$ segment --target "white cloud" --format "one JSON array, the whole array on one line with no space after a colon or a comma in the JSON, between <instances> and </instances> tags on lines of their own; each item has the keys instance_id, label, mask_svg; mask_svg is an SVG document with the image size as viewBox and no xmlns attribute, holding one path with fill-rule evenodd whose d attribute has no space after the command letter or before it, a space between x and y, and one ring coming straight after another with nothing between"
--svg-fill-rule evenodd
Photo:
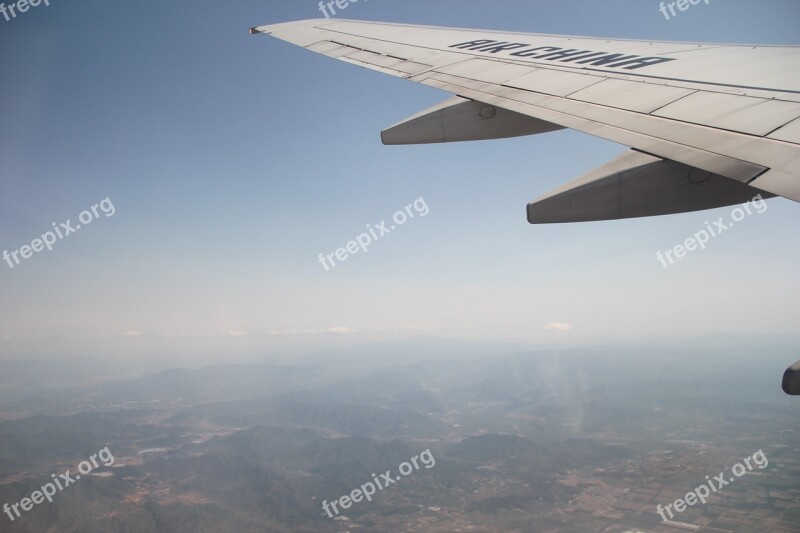
<instances>
[{"instance_id":1,"label":"white cloud","mask_svg":"<svg viewBox=\"0 0 800 533\"><path fill-rule=\"evenodd\" d=\"M441 330L441 328L433 326L412 325L412 326L371 327L336 326L323 329L278 330L273 330L266 333L270 336L307 336L332 334L341 335L398 332L428 332Z\"/></svg>"},{"instance_id":2,"label":"white cloud","mask_svg":"<svg viewBox=\"0 0 800 533\"><path fill-rule=\"evenodd\" d=\"M326 329L313 329L291 330L273 330L269 332L269 336L282 336L291 335L306 336L330 334L352 334L357 332L357 329L344 326L339 326L335 327L331 327Z\"/></svg>"},{"instance_id":3,"label":"white cloud","mask_svg":"<svg viewBox=\"0 0 800 533\"><path fill-rule=\"evenodd\" d=\"M124 331L120 333L120 336L127 337L139 337L143 335L144 334L140 331L136 330L127 330L129 331Z\"/></svg>"},{"instance_id":4,"label":"white cloud","mask_svg":"<svg viewBox=\"0 0 800 533\"><path fill-rule=\"evenodd\" d=\"M438 331L442 328L434 326L414 325L410 326L382 327L371 328L367 331L380 333L389 332L427 332Z\"/></svg>"},{"instance_id":5,"label":"white cloud","mask_svg":"<svg viewBox=\"0 0 800 533\"><path fill-rule=\"evenodd\" d=\"M349 334L356 333L356 329L344 326L339 326L337 327L331 327L326 330L327 333L340 334Z\"/></svg>"},{"instance_id":6,"label":"white cloud","mask_svg":"<svg viewBox=\"0 0 800 533\"><path fill-rule=\"evenodd\" d=\"M568 323L551 322L544 326L545 331L558 332L565 332L574 329L572 325Z\"/></svg>"}]
</instances>

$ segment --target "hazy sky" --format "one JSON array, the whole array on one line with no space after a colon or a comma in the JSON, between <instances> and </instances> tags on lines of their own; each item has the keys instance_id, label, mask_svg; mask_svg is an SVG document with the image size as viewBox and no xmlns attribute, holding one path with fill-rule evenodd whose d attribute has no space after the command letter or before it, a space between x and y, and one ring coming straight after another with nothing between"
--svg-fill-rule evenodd
<instances>
[{"instance_id":1,"label":"hazy sky","mask_svg":"<svg viewBox=\"0 0 800 533\"><path fill-rule=\"evenodd\" d=\"M248 26L321 16L316 0L135 2L52 0L0 24L0 250L15 250L69 219L108 197L116 210L111 218L104 215L12 269L0 261L0 356L22 353L46 338L53 349L82 347L102 338L121 349L145 335L148 348L185 345L267 345L279 339L328 338L394 338L417 334L569 344L689 336L705 333L798 333L800 281L800 205L780 198L671 267L663 269L655 254L684 241L711 220L729 216L730 208L664 217L595 223L531 226L525 220L525 203L623 153L625 147L570 130L510 140L427 146L387 147L380 143L380 130L450 96L446 93L319 56L268 37L247 35ZM654 0L578 1L361 0L341 13L343 18L530 32L649 39L799 45L800 2L711 0L666 21ZM328 272L319 264L318 253L330 253L416 199L423 197L430 213L412 220Z\"/></svg>"}]
</instances>

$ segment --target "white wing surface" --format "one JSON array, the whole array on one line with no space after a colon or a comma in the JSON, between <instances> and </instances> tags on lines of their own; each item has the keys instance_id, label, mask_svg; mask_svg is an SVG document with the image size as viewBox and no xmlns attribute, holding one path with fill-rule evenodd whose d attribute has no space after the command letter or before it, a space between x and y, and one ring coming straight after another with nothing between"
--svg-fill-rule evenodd
<instances>
[{"instance_id":1,"label":"white wing surface","mask_svg":"<svg viewBox=\"0 0 800 533\"><path fill-rule=\"evenodd\" d=\"M418 114L382 132L384 144L405 144L477 140L536 134L567 127L629 146L632 150L597 170L575 180L528 205L528 218L531 223L586 221L657 215L698 210L744 202L759 194L765 197L779 195L800 202L800 47L732 45L622 40L535 34L526 34L327 19L319 19L255 27L250 33L266 34L342 61L442 89L455 95L442 104Z\"/></svg>"}]
</instances>

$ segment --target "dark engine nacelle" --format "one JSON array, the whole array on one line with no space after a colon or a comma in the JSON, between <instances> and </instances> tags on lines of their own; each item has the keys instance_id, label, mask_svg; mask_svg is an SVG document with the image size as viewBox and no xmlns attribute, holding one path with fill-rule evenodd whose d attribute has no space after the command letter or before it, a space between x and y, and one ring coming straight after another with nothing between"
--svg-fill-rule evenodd
<instances>
[{"instance_id":1,"label":"dark engine nacelle","mask_svg":"<svg viewBox=\"0 0 800 533\"><path fill-rule=\"evenodd\" d=\"M783 377L782 387L785 393L789 395L800 395L800 360L786 370Z\"/></svg>"}]
</instances>

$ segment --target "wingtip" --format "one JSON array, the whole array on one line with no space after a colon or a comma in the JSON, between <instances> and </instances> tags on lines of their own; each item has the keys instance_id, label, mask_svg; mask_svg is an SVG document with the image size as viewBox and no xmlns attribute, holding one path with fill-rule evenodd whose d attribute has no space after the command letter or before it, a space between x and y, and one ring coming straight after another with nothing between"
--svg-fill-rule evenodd
<instances>
[{"instance_id":1,"label":"wingtip","mask_svg":"<svg viewBox=\"0 0 800 533\"><path fill-rule=\"evenodd\" d=\"M318 19L310 19L281 22L253 27L249 28L250 35L260 34L273 35L277 32L283 29L291 29L300 26L310 25L312 26L322 21L327 21L323 18Z\"/></svg>"}]
</instances>

